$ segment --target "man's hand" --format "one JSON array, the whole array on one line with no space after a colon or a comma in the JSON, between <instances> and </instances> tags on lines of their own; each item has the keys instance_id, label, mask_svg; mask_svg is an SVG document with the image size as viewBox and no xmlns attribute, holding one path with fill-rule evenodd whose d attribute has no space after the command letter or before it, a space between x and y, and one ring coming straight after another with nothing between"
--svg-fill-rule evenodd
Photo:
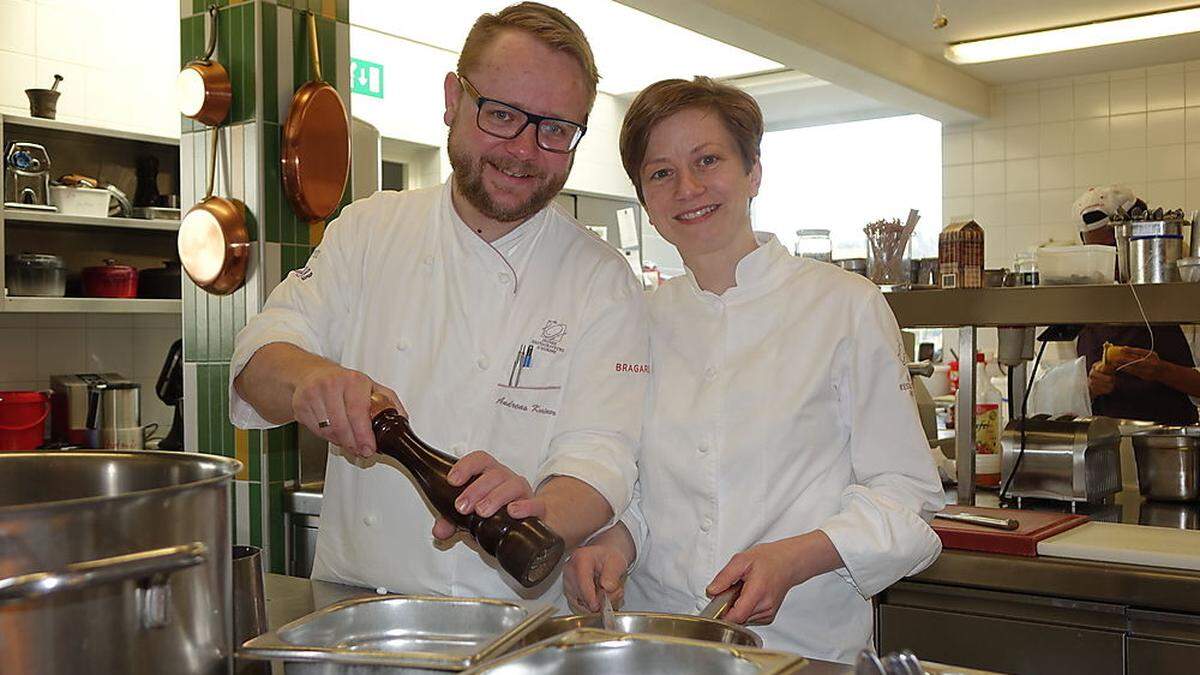
<instances>
[{"instance_id":1,"label":"man's hand","mask_svg":"<svg viewBox=\"0 0 1200 675\"><path fill-rule=\"evenodd\" d=\"M1163 363L1155 352L1134 347L1120 346L1108 346L1105 351L1106 370L1113 374L1128 374L1144 380L1156 381L1160 379Z\"/></svg>"},{"instance_id":2,"label":"man's hand","mask_svg":"<svg viewBox=\"0 0 1200 675\"><path fill-rule=\"evenodd\" d=\"M544 500L534 496L532 488L527 480L502 464L486 452L475 451L459 459L449 473L449 482L456 487L469 483L456 500L455 507L462 514L475 513L482 517L489 517L506 506L509 515L515 518L537 517L545 518L547 509ZM432 532L434 537L440 540L450 539L457 529L451 522L437 517Z\"/></svg>"},{"instance_id":3,"label":"man's hand","mask_svg":"<svg viewBox=\"0 0 1200 675\"><path fill-rule=\"evenodd\" d=\"M733 556L706 589L709 597L719 595L738 581L742 581L742 589L734 604L722 618L732 623L765 625L772 623L789 590L814 576L843 566L840 556L827 536L819 529L805 534L777 541L759 544Z\"/></svg>"},{"instance_id":4,"label":"man's hand","mask_svg":"<svg viewBox=\"0 0 1200 675\"><path fill-rule=\"evenodd\" d=\"M331 362L326 361L313 367L298 380L293 392L292 405L294 418L318 436L352 454L366 457L377 451L369 413L370 397L373 392L380 392L393 403L402 414L407 414L394 391L370 379L364 373L344 368Z\"/></svg>"},{"instance_id":5,"label":"man's hand","mask_svg":"<svg viewBox=\"0 0 1200 675\"><path fill-rule=\"evenodd\" d=\"M565 566L563 572L564 592L568 601L590 612L599 612L601 608L600 591L608 595L611 605L618 609L623 605L624 577L632 561L633 542L624 525L620 523L596 537L593 543L576 549Z\"/></svg>"},{"instance_id":6,"label":"man's hand","mask_svg":"<svg viewBox=\"0 0 1200 675\"><path fill-rule=\"evenodd\" d=\"M1105 362L1097 361L1093 365L1089 372L1088 379L1089 396L1094 399L1100 396L1109 394L1113 392L1116 386L1116 378L1107 368Z\"/></svg>"}]
</instances>

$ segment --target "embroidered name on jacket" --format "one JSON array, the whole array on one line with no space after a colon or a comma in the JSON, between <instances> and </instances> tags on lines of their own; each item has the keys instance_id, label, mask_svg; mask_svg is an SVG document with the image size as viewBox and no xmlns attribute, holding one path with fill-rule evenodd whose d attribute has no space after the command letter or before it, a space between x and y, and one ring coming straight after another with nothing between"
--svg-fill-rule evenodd
<instances>
[{"instance_id":1,"label":"embroidered name on jacket","mask_svg":"<svg viewBox=\"0 0 1200 675\"><path fill-rule=\"evenodd\" d=\"M539 405L535 403L526 404L513 401L501 395L496 401L496 404L524 412L530 412L550 416L557 416L557 411Z\"/></svg>"},{"instance_id":2,"label":"embroidered name on jacket","mask_svg":"<svg viewBox=\"0 0 1200 675\"><path fill-rule=\"evenodd\" d=\"M648 364L644 364L617 362L615 365L615 372L648 374L651 370L651 366Z\"/></svg>"}]
</instances>

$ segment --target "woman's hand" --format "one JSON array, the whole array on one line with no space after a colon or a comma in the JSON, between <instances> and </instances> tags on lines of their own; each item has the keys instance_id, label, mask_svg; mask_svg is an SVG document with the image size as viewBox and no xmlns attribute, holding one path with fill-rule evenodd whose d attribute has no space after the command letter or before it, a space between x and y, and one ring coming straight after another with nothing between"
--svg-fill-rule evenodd
<instances>
[{"instance_id":1,"label":"woman's hand","mask_svg":"<svg viewBox=\"0 0 1200 675\"><path fill-rule=\"evenodd\" d=\"M570 602L590 612L599 612L601 608L601 591L608 595L611 605L619 609L623 603L624 576L633 559L633 541L623 523L619 523L599 535L588 545L576 549L564 568L563 580L565 595Z\"/></svg>"},{"instance_id":2,"label":"woman's hand","mask_svg":"<svg viewBox=\"0 0 1200 675\"><path fill-rule=\"evenodd\" d=\"M734 604L722 618L732 623L764 625L772 623L789 590L816 575L843 567L840 556L827 536L818 529L803 535L757 545L733 556L705 590L710 597L718 595L740 580L743 588Z\"/></svg>"}]
</instances>

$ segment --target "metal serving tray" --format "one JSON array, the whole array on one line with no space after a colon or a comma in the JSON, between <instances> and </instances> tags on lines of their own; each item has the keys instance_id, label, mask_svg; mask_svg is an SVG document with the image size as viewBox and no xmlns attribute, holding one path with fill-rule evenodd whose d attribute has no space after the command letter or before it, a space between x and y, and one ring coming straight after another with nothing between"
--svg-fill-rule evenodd
<instances>
[{"instance_id":1,"label":"metal serving tray","mask_svg":"<svg viewBox=\"0 0 1200 675\"><path fill-rule=\"evenodd\" d=\"M676 675L680 673L714 675L788 675L801 672L807 662L803 657L794 654L687 639L643 634L624 634L588 628L579 628L474 667L467 673L495 675L547 675L565 673L573 675L606 675L614 673L636 673L640 675Z\"/></svg>"},{"instance_id":2,"label":"metal serving tray","mask_svg":"<svg viewBox=\"0 0 1200 675\"><path fill-rule=\"evenodd\" d=\"M551 605L530 606L502 600L405 595L385 595L346 600L329 606L248 641L238 651L238 656L263 660L281 660L289 664L287 670L321 673L387 671L403 668L449 671L461 671L508 649L554 611ZM295 668L291 664L314 667Z\"/></svg>"}]
</instances>

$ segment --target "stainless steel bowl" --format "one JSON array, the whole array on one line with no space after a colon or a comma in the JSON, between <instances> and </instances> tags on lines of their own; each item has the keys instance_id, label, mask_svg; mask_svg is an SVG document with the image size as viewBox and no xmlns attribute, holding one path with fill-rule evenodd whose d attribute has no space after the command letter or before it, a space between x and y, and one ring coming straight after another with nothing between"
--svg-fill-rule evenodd
<instances>
[{"instance_id":1,"label":"stainless steel bowl","mask_svg":"<svg viewBox=\"0 0 1200 675\"><path fill-rule=\"evenodd\" d=\"M629 634L646 634L700 640L740 646L762 647L762 639L748 628L720 620L682 614L643 612L617 612L613 614L614 628L619 632ZM518 646L524 646L580 628L604 628L601 614L567 615L551 617L532 630Z\"/></svg>"},{"instance_id":2,"label":"stainless steel bowl","mask_svg":"<svg viewBox=\"0 0 1200 675\"><path fill-rule=\"evenodd\" d=\"M1139 492L1148 499L1170 501L1195 501L1200 499L1200 473L1198 465L1198 455L1200 451L1200 426L1185 427L1164 427L1154 430L1133 434L1132 439L1138 476Z\"/></svg>"}]
</instances>

